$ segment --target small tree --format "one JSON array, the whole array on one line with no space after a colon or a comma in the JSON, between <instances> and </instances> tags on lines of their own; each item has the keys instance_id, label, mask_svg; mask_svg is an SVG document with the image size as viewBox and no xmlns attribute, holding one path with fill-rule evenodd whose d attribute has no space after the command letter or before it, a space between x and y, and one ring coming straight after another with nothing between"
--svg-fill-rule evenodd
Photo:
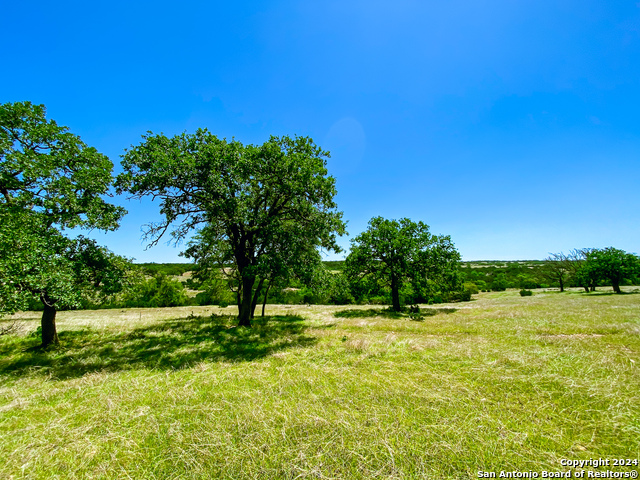
<instances>
[{"instance_id":1,"label":"small tree","mask_svg":"<svg viewBox=\"0 0 640 480\"><path fill-rule=\"evenodd\" d=\"M375 217L370 220L368 229L352 240L351 251L346 260L346 273L353 280L369 276L385 281L391 289L392 310L401 311L400 289L410 281L416 288L432 290L427 293L455 291L461 287L458 275L460 256L448 236L439 236L431 234L428 226L422 222L415 223L409 219L389 220L379 217Z\"/></svg>"},{"instance_id":2,"label":"small tree","mask_svg":"<svg viewBox=\"0 0 640 480\"><path fill-rule=\"evenodd\" d=\"M245 146L238 142L221 140L206 130L199 129L195 134L184 134L169 138L161 134L144 136L141 144L127 152L123 158L124 173L118 179L120 189L128 191L136 198L148 195L160 199L164 221L148 227L147 236L153 245L173 226L172 234L177 242L195 229L202 228L198 247L191 246L187 254L197 259L209 257L221 266L233 265L232 269L238 280L237 294L239 311L239 326L249 326L261 289L266 287L268 278L281 275L279 264L287 247L285 243L292 232L310 246L340 251L334 236L345 232L345 226L333 198L336 194L335 181L327 172L325 158L329 156L306 137L273 137L261 146Z\"/></svg>"},{"instance_id":3,"label":"small tree","mask_svg":"<svg viewBox=\"0 0 640 480\"><path fill-rule=\"evenodd\" d=\"M591 249L586 248L584 249L577 249L571 250L567 256L567 263L570 273L570 280L573 284L585 289L585 292L594 291L596 287L597 281L590 271L591 267L586 265L586 258Z\"/></svg>"},{"instance_id":4,"label":"small tree","mask_svg":"<svg viewBox=\"0 0 640 480\"><path fill-rule=\"evenodd\" d=\"M567 280L572 271L571 261L570 257L561 252L559 253L551 253L545 260L545 264L543 268L543 274L552 281L559 283L560 292L564 292L564 287Z\"/></svg>"},{"instance_id":5,"label":"small tree","mask_svg":"<svg viewBox=\"0 0 640 480\"><path fill-rule=\"evenodd\" d=\"M103 230L114 230L125 209L107 203L102 197L107 194L112 183L112 164L106 156L101 154L52 120L47 120L45 107L27 102L0 104L0 215L2 222L2 235L0 239L0 309L8 313L22 307L29 296L39 298L44 306L42 321L42 347L58 342L55 320L56 308L77 306L81 294L90 286L112 290L116 286L122 260L87 239L70 240L61 233L66 228L95 228ZM108 264L113 267L108 276L99 273ZM93 269L92 262L98 259L103 263Z\"/></svg>"}]
</instances>

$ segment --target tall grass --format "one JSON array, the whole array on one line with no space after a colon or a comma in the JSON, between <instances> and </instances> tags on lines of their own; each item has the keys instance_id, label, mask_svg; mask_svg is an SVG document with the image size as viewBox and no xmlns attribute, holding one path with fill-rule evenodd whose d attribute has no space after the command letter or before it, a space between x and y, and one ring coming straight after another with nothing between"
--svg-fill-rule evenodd
<instances>
[{"instance_id":1,"label":"tall grass","mask_svg":"<svg viewBox=\"0 0 640 480\"><path fill-rule=\"evenodd\" d=\"M62 312L58 321L62 347L46 353L25 351L38 341L25 334L36 329L37 316L21 313L25 336L0 336L0 478L83 478L188 479L403 478L457 479L478 478L477 471L568 470L559 463L561 459L640 457L640 357L640 294L541 293L521 298L517 291L481 294L471 303L422 308L426 313L420 321L370 311L370 307L351 307L356 313L333 315L346 307L267 306L267 317L250 329L234 328L233 308L203 307L109 311Z\"/></svg>"}]
</instances>

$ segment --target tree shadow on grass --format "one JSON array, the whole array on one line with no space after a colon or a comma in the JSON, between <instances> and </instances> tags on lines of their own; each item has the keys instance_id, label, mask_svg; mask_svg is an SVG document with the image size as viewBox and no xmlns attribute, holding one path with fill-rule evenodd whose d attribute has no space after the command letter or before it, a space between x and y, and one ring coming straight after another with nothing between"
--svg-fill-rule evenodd
<instances>
[{"instance_id":1,"label":"tree shadow on grass","mask_svg":"<svg viewBox=\"0 0 640 480\"><path fill-rule=\"evenodd\" d=\"M216 361L239 362L256 360L285 349L310 347L316 343L317 339L306 334L307 327L300 316L272 316L254 320L251 328L232 327L237 321L234 317L213 315L209 317L198 317L190 316L124 332L91 329L59 332L61 347L45 352L26 352L26 348L39 341L35 338L26 338L0 345L0 375L22 376L35 374L59 379L76 378L92 372L103 371L117 371L141 368L164 369L177 369L192 366L203 361Z\"/></svg>"},{"instance_id":2,"label":"tree shadow on grass","mask_svg":"<svg viewBox=\"0 0 640 480\"><path fill-rule=\"evenodd\" d=\"M612 296L616 295L620 296L631 295L635 295L640 294L640 289L636 289L628 291L622 291L621 293L617 293L612 290L604 290L606 287L598 287L603 289L603 290L598 290L587 292L583 290L577 291L567 291L562 293L575 294L581 296L588 296L592 297L603 296Z\"/></svg>"},{"instance_id":3,"label":"tree shadow on grass","mask_svg":"<svg viewBox=\"0 0 640 480\"><path fill-rule=\"evenodd\" d=\"M408 318L412 317L406 312L398 312L394 311L389 308L381 309L369 308L371 309L347 309L334 312L332 316L340 318L364 318L377 317L393 319ZM458 310L454 308L420 308L419 317L434 316L440 313L450 314Z\"/></svg>"}]
</instances>

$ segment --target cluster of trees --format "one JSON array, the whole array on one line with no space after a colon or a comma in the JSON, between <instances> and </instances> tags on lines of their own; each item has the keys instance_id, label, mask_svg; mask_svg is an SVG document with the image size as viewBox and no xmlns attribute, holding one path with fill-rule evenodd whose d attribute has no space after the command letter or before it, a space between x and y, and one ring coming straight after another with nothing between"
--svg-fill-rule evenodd
<instances>
[{"instance_id":1,"label":"cluster of trees","mask_svg":"<svg viewBox=\"0 0 640 480\"><path fill-rule=\"evenodd\" d=\"M544 266L548 277L553 279L563 292L566 285L583 287L586 292L593 291L600 285L610 285L615 293L622 293L620 286L626 284L637 284L640 280L640 257L612 247L602 249L586 249L574 250L567 254L562 253L551 254Z\"/></svg>"},{"instance_id":2,"label":"cluster of trees","mask_svg":"<svg viewBox=\"0 0 640 480\"><path fill-rule=\"evenodd\" d=\"M69 238L67 230L78 228L108 230L116 229L126 210L109 202L115 192L136 198L150 196L159 201L163 221L149 226L144 234L152 246L168 233L177 242L196 231L183 255L197 263L197 278L211 294L229 288L237 304L239 326L249 326L257 305L295 279L306 282L307 294L318 300L347 301L353 300L349 279L389 286L394 308L399 309L400 290L409 281L416 296L459 287L457 277L438 274L437 249L449 252L453 256L444 262L449 267L460 258L448 239L428 234L428 227L405 220L397 223L373 219L368 234L357 237L349 263L348 275L335 276L322 269L320 249L340 252L336 237L345 233L345 224L335 202L335 179L327 174L326 161L328 154L306 137L273 137L258 147L218 138L204 129L171 137L149 134L122 156L123 173L114 179L112 161L53 120L47 120L44 106L20 102L0 105L0 312L14 312L40 301L42 305L42 347L58 342L55 319L58 309L112 301L117 293L121 302L161 305L167 297L172 304L186 301L179 287L160 274L142 280L132 272L131 262L84 237ZM396 228L397 239L386 238Z\"/></svg>"},{"instance_id":3,"label":"cluster of trees","mask_svg":"<svg viewBox=\"0 0 640 480\"><path fill-rule=\"evenodd\" d=\"M599 286L611 286L616 293L621 293L620 285L637 285L640 281L640 259L636 255L611 247L602 249L577 249L567 253L554 253L544 260L540 261L512 262L466 262L461 265L461 274L466 285L470 288L485 291L500 291L510 288L526 289L555 287L563 291L567 287L582 287L587 292L593 291Z\"/></svg>"},{"instance_id":4,"label":"cluster of trees","mask_svg":"<svg viewBox=\"0 0 640 480\"><path fill-rule=\"evenodd\" d=\"M147 226L145 236L152 246L169 234L177 243L195 231L183 254L197 265L194 281L204 290L197 302L232 301L238 305L238 326L249 326L258 306L287 295L299 295L308 302L352 303L384 299L397 311L405 304L469 298L469 289L463 290L464 274L459 271L460 256L449 237L431 234L427 225L404 218L399 221L373 217L366 231L355 238L343 272L329 272L322 264L319 250L341 252L335 238L345 233L345 224L335 202L335 179L326 172L328 154L307 137L272 137L262 145L247 145L219 138L204 129L171 137L149 133L122 156L123 173L114 178L112 161L53 120L47 120L44 106L23 102L0 104L0 313L22 310L40 301L42 308L42 348L58 341L55 320L57 310L99 304L135 306L170 306L189 302L180 284L147 265L148 278L132 267L131 262L82 236L69 237L69 229L115 230L126 211L109 201L115 193L137 198L149 196L159 201L163 221ZM565 270L586 288L608 280L619 293L621 283L637 272L637 257L612 249L587 251L581 259L553 258L550 269L563 285ZM301 288L286 291L293 283Z\"/></svg>"}]
</instances>

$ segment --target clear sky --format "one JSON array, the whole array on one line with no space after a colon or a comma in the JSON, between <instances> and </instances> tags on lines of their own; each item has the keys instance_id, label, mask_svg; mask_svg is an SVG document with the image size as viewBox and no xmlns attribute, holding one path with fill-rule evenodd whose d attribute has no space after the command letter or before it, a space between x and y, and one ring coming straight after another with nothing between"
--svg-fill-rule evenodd
<instances>
[{"instance_id":1,"label":"clear sky","mask_svg":"<svg viewBox=\"0 0 640 480\"><path fill-rule=\"evenodd\" d=\"M131 1L37 1L5 2L0 15L0 39L3 55L0 79L0 103L28 100L46 105L50 117L111 158L119 172L120 155L148 130L170 135L205 127L217 135L259 145L272 135L306 135L333 154L327 167L337 180L339 208L343 211L351 238L365 229L370 217L409 218L429 223L433 233L450 235L465 260L494 259L542 259L550 253L578 248L612 246L640 254L640 2L580 0L321 1ZM157 204L118 199L130 211L117 232L90 234L115 252L141 261L180 262L179 248L163 245L145 251L140 226L158 216Z\"/></svg>"}]
</instances>

